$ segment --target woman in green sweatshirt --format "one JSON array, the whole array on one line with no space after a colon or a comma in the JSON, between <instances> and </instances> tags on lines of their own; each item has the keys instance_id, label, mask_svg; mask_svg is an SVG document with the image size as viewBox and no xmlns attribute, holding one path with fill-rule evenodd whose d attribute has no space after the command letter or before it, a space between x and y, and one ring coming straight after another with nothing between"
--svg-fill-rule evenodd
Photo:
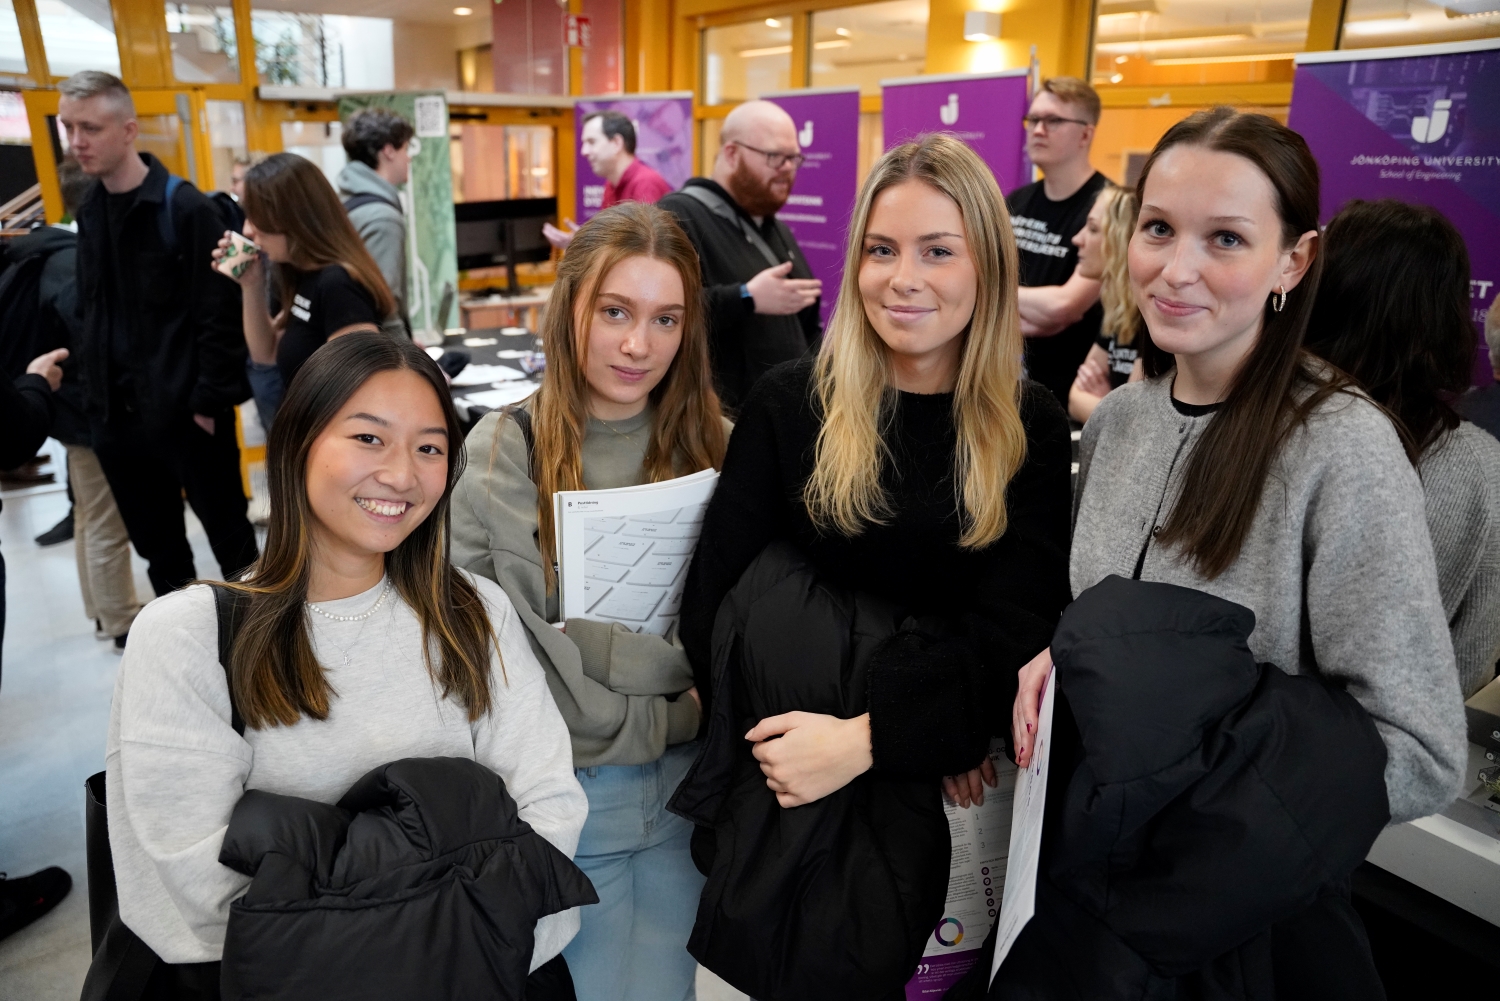
<instances>
[{"instance_id":1,"label":"woman in green sweatshirt","mask_svg":"<svg viewBox=\"0 0 1500 1001\"><path fill-rule=\"evenodd\" d=\"M541 390L514 411L487 415L468 437L471 461L454 497L453 550L454 564L498 582L516 605L571 734L575 767L590 803L576 861L593 880L602 902L583 911L582 930L565 953L581 1001L618 998L663 1001L694 998L695 963L686 949L703 880L690 858L691 824L666 812L665 804L695 756L700 707L690 665L676 637L633 632L623 625L559 617L552 497L557 490L608 489L670 479L721 465L729 428L712 387L698 261L690 243L669 214L646 204L625 203L600 213L579 231L561 264L542 334L548 365Z\"/></svg>"}]
</instances>

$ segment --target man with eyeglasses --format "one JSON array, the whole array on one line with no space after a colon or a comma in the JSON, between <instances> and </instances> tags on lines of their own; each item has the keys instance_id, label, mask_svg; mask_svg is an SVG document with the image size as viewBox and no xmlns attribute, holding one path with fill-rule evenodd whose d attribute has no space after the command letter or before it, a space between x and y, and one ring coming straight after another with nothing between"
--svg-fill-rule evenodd
<instances>
[{"instance_id":1,"label":"man with eyeglasses","mask_svg":"<svg viewBox=\"0 0 1500 1001\"><path fill-rule=\"evenodd\" d=\"M1052 391L1066 409L1069 389L1098 334L1103 312L1099 304L1099 281L1076 276L1077 251L1072 238L1085 225L1089 211L1107 179L1093 168L1088 157L1100 110L1099 96L1087 82L1070 76L1044 80L1024 120L1027 154L1045 178L1012 191L1007 199L1020 254L1020 292L1018 300L1026 343L1025 359L1029 376Z\"/></svg>"},{"instance_id":2,"label":"man with eyeglasses","mask_svg":"<svg viewBox=\"0 0 1500 1001\"><path fill-rule=\"evenodd\" d=\"M710 327L710 352L716 386L725 405L732 410L740 405L759 376L780 362L802 356L820 335L819 304L822 283L814 277L792 233L775 215L786 202L802 160L795 123L783 109L767 101L751 101L738 106L725 118L712 178L690 178L681 190L663 197L658 204L674 213L696 248L702 269Z\"/></svg>"}]
</instances>

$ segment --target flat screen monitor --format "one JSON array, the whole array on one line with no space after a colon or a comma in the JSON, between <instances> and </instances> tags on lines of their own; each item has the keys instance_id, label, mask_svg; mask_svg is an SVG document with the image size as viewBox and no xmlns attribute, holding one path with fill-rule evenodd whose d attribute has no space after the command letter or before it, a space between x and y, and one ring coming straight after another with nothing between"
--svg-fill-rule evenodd
<instances>
[{"instance_id":1,"label":"flat screen monitor","mask_svg":"<svg viewBox=\"0 0 1500 1001\"><path fill-rule=\"evenodd\" d=\"M515 264L540 262L550 259L552 248L543 235L543 224L555 221L557 214L557 198L541 198L458 203L454 206L458 265L461 270L501 266L507 268L508 294L520 294L515 272Z\"/></svg>"}]
</instances>

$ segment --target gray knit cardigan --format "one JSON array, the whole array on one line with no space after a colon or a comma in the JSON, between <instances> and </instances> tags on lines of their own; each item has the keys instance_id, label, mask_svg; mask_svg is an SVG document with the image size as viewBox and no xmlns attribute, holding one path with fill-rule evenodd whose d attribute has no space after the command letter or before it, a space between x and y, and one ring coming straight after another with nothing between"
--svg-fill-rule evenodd
<instances>
[{"instance_id":1,"label":"gray knit cardigan","mask_svg":"<svg viewBox=\"0 0 1500 1001\"><path fill-rule=\"evenodd\" d=\"M1172 509L1187 456L1213 416L1185 417L1171 405L1170 375L1121 387L1107 395L1086 425L1082 438L1070 570L1074 596L1111 573L1130 578L1144 549L1141 578L1194 587L1249 607L1257 617L1249 643L1257 659L1292 673L1313 673L1345 688L1371 715L1387 747L1386 783L1393 824L1441 811L1458 793L1467 757L1464 716L1454 657L1427 528L1421 484L1387 418L1366 399L1341 393L1322 404L1287 441L1265 484L1259 508L1236 563L1215 579L1205 579L1177 552L1152 543L1153 534Z\"/></svg>"}]
</instances>

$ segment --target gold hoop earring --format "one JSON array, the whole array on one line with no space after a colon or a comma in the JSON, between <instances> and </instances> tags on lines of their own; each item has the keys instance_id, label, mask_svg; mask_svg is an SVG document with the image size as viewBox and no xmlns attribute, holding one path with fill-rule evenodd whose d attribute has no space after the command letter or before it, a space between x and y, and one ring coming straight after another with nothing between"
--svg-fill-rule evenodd
<instances>
[{"instance_id":1,"label":"gold hoop earring","mask_svg":"<svg viewBox=\"0 0 1500 1001\"><path fill-rule=\"evenodd\" d=\"M1272 306L1274 311L1278 313L1282 312L1285 306L1287 298L1287 292L1283 286L1278 286L1278 290L1272 296Z\"/></svg>"}]
</instances>

